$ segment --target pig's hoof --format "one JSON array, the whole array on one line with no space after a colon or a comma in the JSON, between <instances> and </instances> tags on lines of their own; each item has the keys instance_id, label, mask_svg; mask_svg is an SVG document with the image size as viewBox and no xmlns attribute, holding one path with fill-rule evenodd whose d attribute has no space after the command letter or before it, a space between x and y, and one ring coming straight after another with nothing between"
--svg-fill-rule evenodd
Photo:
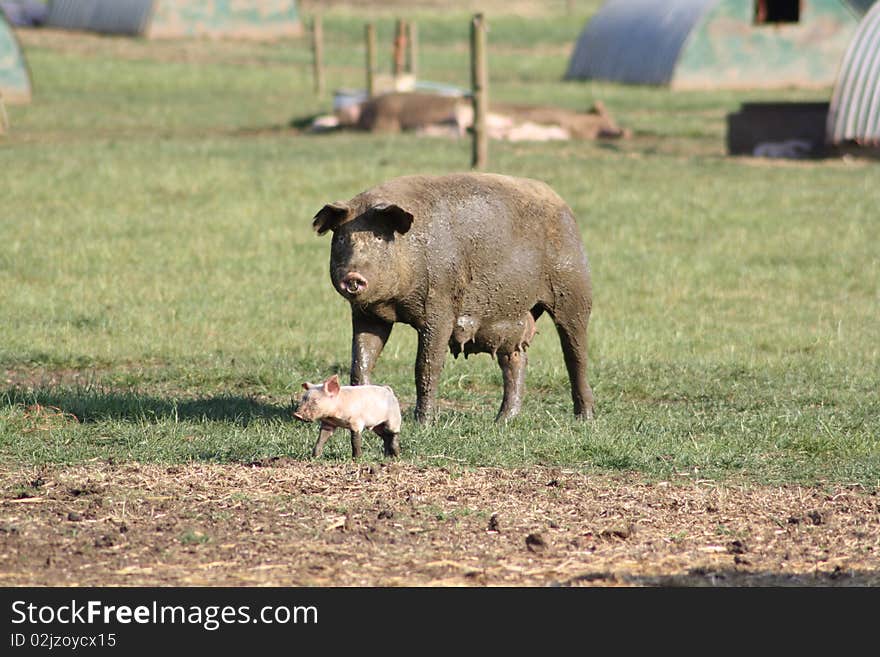
<instances>
[{"instance_id":1,"label":"pig's hoof","mask_svg":"<svg viewBox=\"0 0 880 657\"><path fill-rule=\"evenodd\" d=\"M591 407L575 413L575 418L579 420L586 421L592 421L594 418L594 409Z\"/></svg>"},{"instance_id":2,"label":"pig's hoof","mask_svg":"<svg viewBox=\"0 0 880 657\"><path fill-rule=\"evenodd\" d=\"M505 423L511 420L517 416L519 412L518 410L514 411L499 411L495 418L495 423Z\"/></svg>"}]
</instances>

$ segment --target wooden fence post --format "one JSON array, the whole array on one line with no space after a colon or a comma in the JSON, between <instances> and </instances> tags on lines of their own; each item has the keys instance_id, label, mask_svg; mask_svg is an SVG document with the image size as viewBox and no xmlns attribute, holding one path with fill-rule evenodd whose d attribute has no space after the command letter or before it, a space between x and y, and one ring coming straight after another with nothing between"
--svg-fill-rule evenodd
<instances>
[{"instance_id":1,"label":"wooden fence post","mask_svg":"<svg viewBox=\"0 0 880 657\"><path fill-rule=\"evenodd\" d=\"M375 81L376 59L376 38L375 27L373 23L368 23L365 27L366 53L366 88L368 97L372 98L375 94Z\"/></svg>"},{"instance_id":2,"label":"wooden fence post","mask_svg":"<svg viewBox=\"0 0 880 657\"><path fill-rule=\"evenodd\" d=\"M418 58L417 48L418 44L418 37L417 24L409 21L407 23L407 33L409 44L407 63L407 72L411 74L414 78L417 78Z\"/></svg>"},{"instance_id":3,"label":"wooden fence post","mask_svg":"<svg viewBox=\"0 0 880 657\"><path fill-rule=\"evenodd\" d=\"M488 158L488 137L486 129L486 119L488 108L488 80L486 46L486 25L482 14L475 14L471 23L471 52L472 74L473 130L472 169L483 169L487 166Z\"/></svg>"},{"instance_id":4,"label":"wooden fence post","mask_svg":"<svg viewBox=\"0 0 880 657\"><path fill-rule=\"evenodd\" d=\"M322 18L320 14L313 15L312 26L313 71L314 77L314 90L316 95L320 97L323 96L325 87L323 63L323 33Z\"/></svg>"},{"instance_id":5,"label":"wooden fence post","mask_svg":"<svg viewBox=\"0 0 880 657\"><path fill-rule=\"evenodd\" d=\"M0 92L0 136L6 133L9 127L8 113L7 114L2 92Z\"/></svg>"},{"instance_id":6,"label":"wooden fence post","mask_svg":"<svg viewBox=\"0 0 880 657\"><path fill-rule=\"evenodd\" d=\"M393 53L393 75L395 79L401 76L404 71L404 66L405 56L407 49L407 38L404 20L398 19L396 24Z\"/></svg>"}]
</instances>

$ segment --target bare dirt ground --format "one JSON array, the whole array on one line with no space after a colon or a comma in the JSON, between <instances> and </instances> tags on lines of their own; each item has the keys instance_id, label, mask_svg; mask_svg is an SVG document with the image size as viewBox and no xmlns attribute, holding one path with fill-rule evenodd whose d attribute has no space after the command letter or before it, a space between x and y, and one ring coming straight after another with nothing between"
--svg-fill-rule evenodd
<instances>
[{"instance_id":1,"label":"bare dirt ground","mask_svg":"<svg viewBox=\"0 0 880 657\"><path fill-rule=\"evenodd\" d=\"M452 470L401 464L302 462L283 459L250 464L169 466L97 462L75 467L0 468L0 586L147 585L414 586L786 586L880 586L880 499L876 491L853 487L808 488L744 486L706 481L645 483L635 476L599 476L548 468Z\"/></svg>"}]
</instances>

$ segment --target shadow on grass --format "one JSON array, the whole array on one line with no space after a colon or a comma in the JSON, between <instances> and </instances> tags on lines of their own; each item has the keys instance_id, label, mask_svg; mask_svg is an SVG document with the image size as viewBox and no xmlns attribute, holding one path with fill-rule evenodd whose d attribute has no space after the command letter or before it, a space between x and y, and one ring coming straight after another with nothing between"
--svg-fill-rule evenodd
<instances>
[{"instance_id":1,"label":"shadow on grass","mask_svg":"<svg viewBox=\"0 0 880 657\"><path fill-rule=\"evenodd\" d=\"M0 408L17 406L30 408L38 405L48 412L61 413L75 417L80 423L91 423L112 420L139 422L159 422L163 420L229 422L245 427L254 421L293 421L291 404L279 405L264 402L249 396L224 395L193 399L166 399L133 393L106 392L87 389L59 389L26 391L11 387L0 394Z\"/></svg>"}]
</instances>

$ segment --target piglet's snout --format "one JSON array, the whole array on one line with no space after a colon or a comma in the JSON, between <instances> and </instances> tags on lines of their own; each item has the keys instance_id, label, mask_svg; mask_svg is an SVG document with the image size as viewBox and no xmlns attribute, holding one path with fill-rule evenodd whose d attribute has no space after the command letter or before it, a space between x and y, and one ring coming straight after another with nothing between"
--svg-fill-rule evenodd
<instances>
[{"instance_id":1,"label":"piglet's snout","mask_svg":"<svg viewBox=\"0 0 880 657\"><path fill-rule=\"evenodd\" d=\"M340 290L345 294L352 295L356 295L363 291L368 285L366 278L357 272L348 272L342 279L339 284Z\"/></svg>"},{"instance_id":2,"label":"piglet's snout","mask_svg":"<svg viewBox=\"0 0 880 657\"><path fill-rule=\"evenodd\" d=\"M311 420L308 416L307 409L302 402L293 409L292 416L296 419L305 422L310 422Z\"/></svg>"}]
</instances>

